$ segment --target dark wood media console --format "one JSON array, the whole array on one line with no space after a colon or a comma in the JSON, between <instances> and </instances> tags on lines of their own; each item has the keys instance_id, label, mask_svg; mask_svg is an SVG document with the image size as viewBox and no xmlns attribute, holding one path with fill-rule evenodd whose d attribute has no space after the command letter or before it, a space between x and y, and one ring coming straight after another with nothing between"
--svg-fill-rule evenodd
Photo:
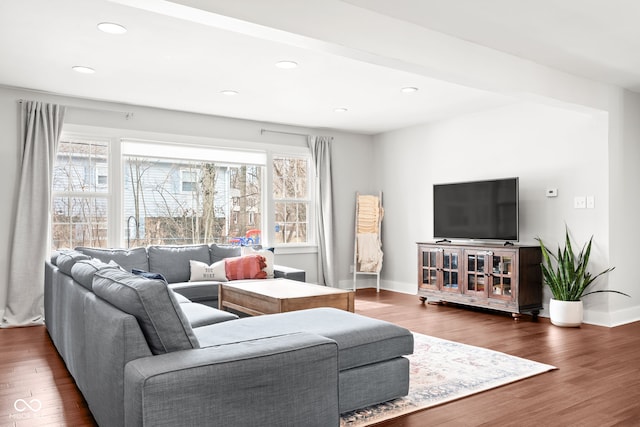
<instances>
[{"instance_id":1,"label":"dark wood media console","mask_svg":"<svg viewBox=\"0 0 640 427\"><path fill-rule=\"evenodd\" d=\"M417 244L418 252L418 295L423 302L427 300L432 301L448 302L509 312L517 319L521 313L529 312L536 318L542 306L542 293L541 254L540 247L534 246L443 243L419 243Z\"/></svg>"}]
</instances>

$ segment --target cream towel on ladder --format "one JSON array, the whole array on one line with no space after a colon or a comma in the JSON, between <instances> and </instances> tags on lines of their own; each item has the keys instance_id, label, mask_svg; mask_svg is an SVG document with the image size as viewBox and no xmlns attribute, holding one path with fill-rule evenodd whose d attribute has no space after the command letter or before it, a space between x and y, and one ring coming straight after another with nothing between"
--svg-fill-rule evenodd
<instances>
[{"instance_id":1,"label":"cream towel on ladder","mask_svg":"<svg viewBox=\"0 0 640 427\"><path fill-rule=\"evenodd\" d=\"M377 196L363 195L358 195L358 216L357 220L358 228L355 233L379 233L379 222L383 214L379 199Z\"/></svg>"},{"instance_id":2,"label":"cream towel on ladder","mask_svg":"<svg viewBox=\"0 0 640 427\"><path fill-rule=\"evenodd\" d=\"M382 264L383 253L381 249L381 243L376 233L357 233L357 257L359 265L358 271L365 272L378 272L381 270Z\"/></svg>"}]
</instances>

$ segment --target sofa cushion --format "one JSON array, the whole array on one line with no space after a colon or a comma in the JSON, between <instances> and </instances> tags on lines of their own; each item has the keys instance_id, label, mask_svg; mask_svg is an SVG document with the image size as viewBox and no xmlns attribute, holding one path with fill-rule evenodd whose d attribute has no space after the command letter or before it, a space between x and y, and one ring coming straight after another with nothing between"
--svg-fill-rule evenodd
<instances>
[{"instance_id":1,"label":"sofa cushion","mask_svg":"<svg viewBox=\"0 0 640 427\"><path fill-rule=\"evenodd\" d=\"M214 263L210 265L206 263L194 260L190 260L190 282L203 281L217 281L222 282L227 281L225 267L225 261L223 260Z\"/></svg>"},{"instance_id":2,"label":"sofa cushion","mask_svg":"<svg viewBox=\"0 0 640 427\"><path fill-rule=\"evenodd\" d=\"M264 270L267 274L267 278L270 279L274 278L274 254L273 250L269 249L262 249L256 248L249 246L245 246L241 248L241 253L243 256L256 254L260 255L264 257L266 262L266 266Z\"/></svg>"},{"instance_id":3,"label":"sofa cushion","mask_svg":"<svg viewBox=\"0 0 640 427\"><path fill-rule=\"evenodd\" d=\"M175 292L180 294L187 298L193 302L217 301L218 297L218 286L220 282L214 281L199 281L197 282L183 282L171 283L167 286Z\"/></svg>"},{"instance_id":4,"label":"sofa cushion","mask_svg":"<svg viewBox=\"0 0 640 427\"><path fill-rule=\"evenodd\" d=\"M243 318L230 322L225 322L201 327L194 330L201 346L204 347L257 339L265 337L303 331L317 334L336 341L339 349L339 369L343 370L396 358L413 352L413 335L409 330L391 323L333 308L315 308L311 309L268 315Z\"/></svg>"},{"instance_id":5,"label":"sofa cushion","mask_svg":"<svg viewBox=\"0 0 640 427\"><path fill-rule=\"evenodd\" d=\"M107 268L114 268L119 269L120 267L112 261L109 263L105 263L98 259L92 258L94 259L82 260L75 263L71 269L71 274L74 280L79 283L88 290L92 290L93 277L97 271Z\"/></svg>"},{"instance_id":6,"label":"sofa cushion","mask_svg":"<svg viewBox=\"0 0 640 427\"><path fill-rule=\"evenodd\" d=\"M121 310L136 317L153 354L162 354L200 347L191 327L172 292L164 281L153 279L149 279L116 269L104 269L95 273L93 283L94 293Z\"/></svg>"},{"instance_id":7,"label":"sofa cushion","mask_svg":"<svg viewBox=\"0 0 640 427\"><path fill-rule=\"evenodd\" d=\"M149 266L146 249L143 247L128 249L102 248L78 247L75 249L91 257L96 258L106 263L113 261L129 272L134 268L149 271Z\"/></svg>"},{"instance_id":8,"label":"sofa cushion","mask_svg":"<svg viewBox=\"0 0 640 427\"><path fill-rule=\"evenodd\" d=\"M73 250L66 250L66 251L59 253L56 259L56 264L61 271L69 276L72 276L72 268L76 262L83 260L87 260L91 259L91 257L80 252Z\"/></svg>"},{"instance_id":9,"label":"sofa cushion","mask_svg":"<svg viewBox=\"0 0 640 427\"><path fill-rule=\"evenodd\" d=\"M210 261L212 264L214 263L230 257L236 257L241 255L241 246L211 244L210 249Z\"/></svg>"},{"instance_id":10,"label":"sofa cushion","mask_svg":"<svg viewBox=\"0 0 640 427\"><path fill-rule=\"evenodd\" d=\"M173 292L173 294L175 298L179 304L188 303L192 302L192 301L188 299L188 298L181 294L176 292Z\"/></svg>"},{"instance_id":11,"label":"sofa cushion","mask_svg":"<svg viewBox=\"0 0 640 427\"><path fill-rule=\"evenodd\" d=\"M232 313L224 311L202 304L191 302L183 303L180 306L192 328L196 328L221 322L238 319L238 316Z\"/></svg>"},{"instance_id":12,"label":"sofa cushion","mask_svg":"<svg viewBox=\"0 0 640 427\"><path fill-rule=\"evenodd\" d=\"M208 245L203 244L201 245L191 245L177 246L163 245L149 246L147 249L149 260L149 267L148 271L161 274L165 277L168 283L183 282L187 282L190 277L190 260L194 260L204 262L208 264L210 262L209 249Z\"/></svg>"}]
</instances>

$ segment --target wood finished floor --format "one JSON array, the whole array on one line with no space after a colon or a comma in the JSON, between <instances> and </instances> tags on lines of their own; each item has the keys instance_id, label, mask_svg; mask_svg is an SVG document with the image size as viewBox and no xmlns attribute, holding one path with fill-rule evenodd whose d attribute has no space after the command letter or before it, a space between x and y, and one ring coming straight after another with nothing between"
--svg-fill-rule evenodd
<instances>
[{"instance_id":1,"label":"wood finished floor","mask_svg":"<svg viewBox=\"0 0 640 427\"><path fill-rule=\"evenodd\" d=\"M355 312L399 324L420 333L492 349L554 365L560 369L453 402L379 424L383 426L415 427L440 426L640 426L640 322L614 328L585 325L579 328L557 328L543 318L536 322L527 317L515 322L510 316L449 306L422 305L416 296L367 289L357 291ZM87 406L51 342L44 327L0 329L0 427L47 426L95 426ZM18 399L28 402L37 399L42 402L42 409L34 412L25 407ZM14 404L24 412L16 411Z\"/></svg>"}]
</instances>

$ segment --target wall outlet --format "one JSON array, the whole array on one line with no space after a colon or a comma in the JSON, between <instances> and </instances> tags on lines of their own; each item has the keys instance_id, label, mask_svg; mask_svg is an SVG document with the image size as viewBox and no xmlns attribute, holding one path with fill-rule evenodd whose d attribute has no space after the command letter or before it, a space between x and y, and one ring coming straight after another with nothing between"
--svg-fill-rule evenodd
<instances>
[{"instance_id":1,"label":"wall outlet","mask_svg":"<svg viewBox=\"0 0 640 427\"><path fill-rule=\"evenodd\" d=\"M586 197L584 196L575 196L574 199L574 208L577 209L585 209L586 207Z\"/></svg>"}]
</instances>

